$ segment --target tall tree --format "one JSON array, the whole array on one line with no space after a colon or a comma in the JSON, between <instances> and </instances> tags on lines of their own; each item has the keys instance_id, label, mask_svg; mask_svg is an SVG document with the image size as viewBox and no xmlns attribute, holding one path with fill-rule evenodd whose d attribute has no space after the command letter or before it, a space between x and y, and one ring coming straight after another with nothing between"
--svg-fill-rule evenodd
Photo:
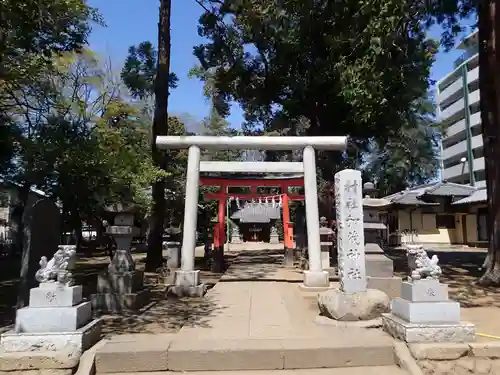
<instances>
[{"instance_id":1,"label":"tall tree","mask_svg":"<svg viewBox=\"0 0 500 375\"><path fill-rule=\"evenodd\" d=\"M489 248L486 272L481 279L481 284L500 284L500 148L500 0L484 0L478 2L479 32L479 85L481 97L481 116L486 172L489 220Z\"/></svg>"},{"instance_id":2,"label":"tall tree","mask_svg":"<svg viewBox=\"0 0 500 375\"><path fill-rule=\"evenodd\" d=\"M168 134L168 109L170 66L171 34L170 35L171 15L171 0L160 0L160 4L158 30L158 56L157 69L155 83L155 109L152 130L151 148L153 160L156 166L166 171L168 166L166 155L157 148L156 141L156 136ZM152 185L152 203L150 227L148 238L148 249L146 263L147 270L155 270L162 265L162 238L163 234L166 208L165 193L165 180L159 180Z\"/></svg>"}]
</instances>

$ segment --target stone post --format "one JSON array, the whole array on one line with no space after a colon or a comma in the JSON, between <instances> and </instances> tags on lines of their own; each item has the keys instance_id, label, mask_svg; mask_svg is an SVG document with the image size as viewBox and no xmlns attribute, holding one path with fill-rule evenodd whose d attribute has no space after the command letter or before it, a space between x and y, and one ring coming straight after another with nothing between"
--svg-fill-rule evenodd
<instances>
[{"instance_id":1,"label":"stone post","mask_svg":"<svg viewBox=\"0 0 500 375\"><path fill-rule=\"evenodd\" d=\"M321 246L319 228L319 218L316 167L315 152L314 148L310 146L306 146L303 151L304 179L305 200L306 208L306 216L308 232L308 242L309 270L304 271L304 287L329 287L329 276L328 272L322 270L321 263Z\"/></svg>"},{"instance_id":2,"label":"stone post","mask_svg":"<svg viewBox=\"0 0 500 375\"><path fill-rule=\"evenodd\" d=\"M363 219L361 175L361 171L346 169L335 174L335 198L337 230L338 272L340 279L340 286L341 290L347 293L353 293L366 291L367 287L367 283L365 263L364 242Z\"/></svg>"},{"instance_id":3,"label":"stone post","mask_svg":"<svg viewBox=\"0 0 500 375\"><path fill-rule=\"evenodd\" d=\"M200 148L195 145L191 145L188 151L188 162L186 178L185 201L183 236L181 252L181 270L176 271L174 277L174 284L170 291L179 296L199 296L203 295L205 291L205 286L199 282L199 270L194 270L198 207L200 156Z\"/></svg>"},{"instance_id":4,"label":"stone post","mask_svg":"<svg viewBox=\"0 0 500 375\"><path fill-rule=\"evenodd\" d=\"M367 289L367 280L365 262L363 223L361 172L356 170L344 170L335 174L335 197L337 232L338 254L338 272L340 279L340 289L334 289L318 294L318 305L323 316L329 318L342 321L348 321L371 320L380 318L381 314L390 311L390 299L384 292L373 289Z\"/></svg>"},{"instance_id":5,"label":"stone post","mask_svg":"<svg viewBox=\"0 0 500 375\"><path fill-rule=\"evenodd\" d=\"M328 227L328 223L326 217L320 217L320 227L321 253L321 257L322 269L327 271L331 271L330 257L332 252L333 244L331 238L333 235L333 230Z\"/></svg>"}]
</instances>

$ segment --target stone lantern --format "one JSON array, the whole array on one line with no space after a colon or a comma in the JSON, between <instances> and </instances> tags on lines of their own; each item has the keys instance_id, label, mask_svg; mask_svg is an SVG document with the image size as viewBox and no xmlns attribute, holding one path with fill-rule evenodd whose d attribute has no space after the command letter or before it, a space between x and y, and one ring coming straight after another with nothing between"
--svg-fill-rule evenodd
<instances>
[{"instance_id":1,"label":"stone lantern","mask_svg":"<svg viewBox=\"0 0 500 375\"><path fill-rule=\"evenodd\" d=\"M143 287L143 271L136 270L136 265L130 251L130 246L133 238L139 234L140 229L134 226L134 222L136 210L134 206L125 206L121 204L118 204L108 207L107 211L114 213L113 225L106 227L106 233L114 238L117 248L111 262L106 271L98 276L97 293L92 296L92 302L94 309L104 312L120 313L130 310L137 310L144 306L149 300L149 291Z\"/></svg>"},{"instance_id":2,"label":"stone lantern","mask_svg":"<svg viewBox=\"0 0 500 375\"><path fill-rule=\"evenodd\" d=\"M379 239L382 232L387 229L386 225L380 220L380 212L390 206L391 202L386 199L372 197L376 191L374 184L370 182L363 184L363 191L364 195L363 202L363 219L365 243L365 253L368 288L381 290L391 297L399 297L401 290L401 279L393 276L393 260L386 256L379 244Z\"/></svg>"}]
</instances>

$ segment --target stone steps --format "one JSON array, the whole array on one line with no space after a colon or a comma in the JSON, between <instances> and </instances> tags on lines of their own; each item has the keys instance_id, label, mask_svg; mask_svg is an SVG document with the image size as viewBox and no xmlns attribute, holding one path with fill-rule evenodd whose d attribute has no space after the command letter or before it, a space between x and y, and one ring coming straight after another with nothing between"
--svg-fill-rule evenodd
<instances>
[{"instance_id":1,"label":"stone steps","mask_svg":"<svg viewBox=\"0 0 500 375\"><path fill-rule=\"evenodd\" d=\"M341 368L346 371L350 368L370 366L388 366L395 369L395 356L392 340L376 340L358 336L348 339L325 338L311 338L301 337L277 339L255 339L251 338L229 339L188 339L164 334L166 335L142 335L138 338L132 339L134 335L130 335L130 340L122 341L111 340L96 352L95 363L97 374L169 371L181 372L192 371L250 371L253 375L258 370L279 370L329 368ZM401 372L388 372L383 375L404 374ZM364 375L372 374L364 371ZM340 372L347 375L349 372Z\"/></svg>"},{"instance_id":2,"label":"stone steps","mask_svg":"<svg viewBox=\"0 0 500 375\"><path fill-rule=\"evenodd\" d=\"M306 369L280 370L238 371L225 371L223 375L408 375L408 373L404 371L397 366L391 366L356 367L344 368L338 368L332 369L328 368L320 369ZM126 372L107 374L108 375L171 375L178 374L178 372L154 372L124 373ZM202 371L200 372L195 372L196 375L220 375L220 371Z\"/></svg>"}]
</instances>

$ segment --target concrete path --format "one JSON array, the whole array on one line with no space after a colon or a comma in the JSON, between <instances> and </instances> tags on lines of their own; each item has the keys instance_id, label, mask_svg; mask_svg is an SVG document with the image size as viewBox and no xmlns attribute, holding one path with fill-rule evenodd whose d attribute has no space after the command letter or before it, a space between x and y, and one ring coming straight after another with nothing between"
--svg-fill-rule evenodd
<instances>
[{"instance_id":1,"label":"concrete path","mask_svg":"<svg viewBox=\"0 0 500 375\"><path fill-rule=\"evenodd\" d=\"M220 282L205 296L212 308L207 317L203 326L184 326L178 333L178 338L193 338L204 339L245 338L268 339L287 338L318 339L323 338L343 344L354 343L358 344L359 339L353 339L353 335L362 335L365 341L392 342L389 336L377 329L344 328L319 326L314 322L318 311L300 292L297 284L282 282L257 282Z\"/></svg>"},{"instance_id":2,"label":"concrete path","mask_svg":"<svg viewBox=\"0 0 500 375\"><path fill-rule=\"evenodd\" d=\"M218 371L206 371L195 372L196 375L406 375L408 374L396 366L374 366L372 367L359 367L328 369L301 369L287 370L241 371L226 371L222 372ZM138 373L113 373L116 375L169 375L180 374L177 372L142 372Z\"/></svg>"},{"instance_id":3,"label":"concrete path","mask_svg":"<svg viewBox=\"0 0 500 375\"><path fill-rule=\"evenodd\" d=\"M363 368L363 375L397 375L404 374L395 365L393 339L379 329L370 329L317 325L315 321L318 311L314 298L307 298L299 288L300 284L273 280L293 278L295 274L302 276L299 270L285 268L281 266L283 255L275 251L254 250L240 253L230 267L226 281L217 283L204 297L204 311L198 319L188 320L178 333L169 335L128 335L124 337L114 336L109 343L96 353L96 366L98 374L126 372L181 371L237 371L239 375L247 374L275 374L270 370L281 370L280 374L334 374L357 375L362 373L356 367L385 366L370 372ZM329 368L328 372L312 369ZM332 372L334 368L342 368L342 371ZM265 281L236 281L240 279ZM308 369L301 372L294 369Z\"/></svg>"},{"instance_id":4,"label":"concrete path","mask_svg":"<svg viewBox=\"0 0 500 375\"><path fill-rule=\"evenodd\" d=\"M250 250L239 251L235 259L232 260L231 265L224 275L221 277L221 281L275 281L298 282L302 282L303 278L301 270L296 268L283 266L284 256L283 249L264 249L256 247Z\"/></svg>"}]
</instances>

